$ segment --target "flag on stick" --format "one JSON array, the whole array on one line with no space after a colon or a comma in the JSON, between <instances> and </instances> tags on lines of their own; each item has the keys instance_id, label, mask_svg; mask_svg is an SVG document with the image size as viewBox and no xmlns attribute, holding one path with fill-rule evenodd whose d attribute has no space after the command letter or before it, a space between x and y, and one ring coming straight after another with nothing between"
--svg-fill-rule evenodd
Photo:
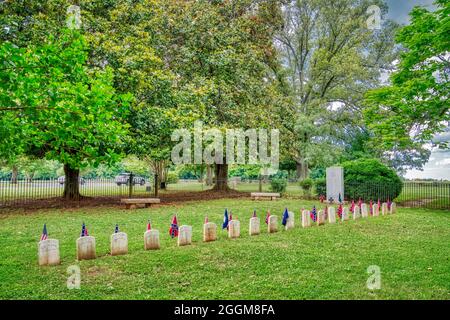
<instances>
[{"instance_id":1,"label":"flag on stick","mask_svg":"<svg viewBox=\"0 0 450 320\"><path fill-rule=\"evenodd\" d=\"M268 209L265 221L266 224L270 223L269 222L270 215L270 211Z\"/></svg>"},{"instance_id":2,"label":"flag on stick","mask_svg":"<svg viewBox=\"0 0 450 320\"><path fill-rule=\"evenodd\" d=\"M228 215L228 211L229 210L225 209L223 222L222 227L222 229L228 229L229 218Z\"/></svg>"},{"instance_id":3,"label":"flag on stick","mask_svg":"<svg viewBox=\"0 0 450 320\"><path fill-rule=\"evenodd\" d=\"M337 214L340 219L342 218L343 210L342 204L340 204L337 211Z\"/></svg>"},{"instance_id":4,"label":"flag on stick","mask_svg":"<svg viewBox=\"0 0 450 320\"><path fill-rule=\"evenodd\" d=\"M116 224L114 233L119 233L119 228L118 224Z\"/></svg>"},{"instance_id":5,"label":"flag on stick","mask_svg":"<svg viewBox=\"0 0 450 320\"><path fill-rule=\"evenodd\" d=\"M43 240L47 240L48 238L48 234L46 226L46 224L44 224L42 234L40 239L41 241Z\"/></svg>"},{"instance_id":6,"label":"flag on stick","mask_svg":"<svg viewBox=\"0 0 450 320\"><path fill-rule=\"evenodd\" d=\"M257 217L256 212L256 210L253 211L253 216L251 217Z\"/></svg>"},{"instance_id":7,"label":"flag on stick","mask_svg":"<svg viewBox=\"0 0 450 320\"><path fill-rule=\"evenodd\" d=\"M314 223L315 222L317 221L317 215L316 208L314 205L313 208L310 214L310 216Z\"/></svg>"},{"instance_id":8,"label":"flag on stick","mask_svg":"<svg viewBox=\"0 0 450 320\"><path fill-rule=\"evenodd\" d=\"M205 218L204 224L207 224L209 222L208 217L207 215Z\"/></svg>"},{"instance_id":9,"label":"flag on stick","mask_svg":"<svg viewBox=\"0 0 450 320\"><path fill-rule=\"evenodd\" d=\"M147 231L151 230L151 223L149 218L147 225Z\"/></svg>"},{"instance_id":10,"label":"flag on stick","mask_svg":"<svg viewBox=\"0 0 450 320\"><path fill-rule=\"evenodd\" d=\"M80 237L88 236L88 231L84 222L82 224L82 228Z\"/></svg>"},{"instance_id":11,"label":"flag on stick","mask_svg":"<svg viewBox=\"0 0 450 320\"><path fill-rule=\"evenodd\" d=\"M353 213L354 212L355 204L354 200L353 199L350 207L350 210L349 211Z\"/></svg>"},{"instance_id":12,"label":"flag on stick","mask_svg":"<svg viewBox=\"0 0 450 320\"><path fill-rule=\"evenodd\" d=\"M285 226L286 226L287 222L287 220L289 217L288 209L286 207L285 210L283 214L282 221L282 225Z\"/></svg>"},{"instance_id":13,"label":"flag on stick","mask_svg":"<svg viewBox=\"0 0 450 320\"><path fill-rule=\"evenodd\" d=\"M178 227L177 218L175 214L172 220L171 226L169 230L169 233L172 238L177 237L178 237Z\"/></svg>"}]
</instances>

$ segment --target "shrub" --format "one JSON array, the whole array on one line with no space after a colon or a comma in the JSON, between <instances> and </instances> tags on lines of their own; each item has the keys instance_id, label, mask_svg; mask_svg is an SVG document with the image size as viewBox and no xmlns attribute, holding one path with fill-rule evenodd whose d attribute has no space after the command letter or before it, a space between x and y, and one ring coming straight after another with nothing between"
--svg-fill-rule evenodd
<instances>
[{"instance_id":1,"label":"shrub","mask_svg":"<svg viewBox=\"0 0 450 320\"><path fill-rule=\"evenodd\" d=\"M272 178L270 187L271 191L276 192L283 193L286 191L287 185L287 179L283 178Z\"/></svg>"},{"instance_id":2,"label":"shrub","mask_svg":"<svg viewBox=\"0 0 450 320\"><path fill-rule=\"evenodd\" d=\"M168 172L167 177L167 179L166 183L169 184L174 184L178 182L179 180L178 174L175 172Z\"/></svg>"},{"instance_id":3,"label":"shrub","mask_svg":"<svg viewBox=\"0 0 450 320\"><path fill-rule=\"evenodd\" d=\"M314 184L315 192L318 196L322 195L326 196L326 179L324 178L320 178L315 180L314 179Z\"/></svg>"},{"instance_id":4,"label":"shrub","mask_svg":"<svg viewBox=\"0 0 450 320\"><path fill-rule=\"evenodd\" d=\"M392 200L399 196L402 190L403 183L394 170L389 168L376 159L362 159L342 163L342 167L344 168L344 192L347 199L354 199L373 200L375 201L379 199L382 201Z\"/></svg>"},{"instance_id":5,"label":"shrub","mask_svg":"<svg viewBox=\"0 0 450 320\"><path fill-rule=\"evenodd\" d=\"M311 195L311 189L313 185L313 181L311 178L307 178L303 180L299 182L299 184L303 191L304 197L305 195L308 199Z\"/></svg>"}]
</instances>

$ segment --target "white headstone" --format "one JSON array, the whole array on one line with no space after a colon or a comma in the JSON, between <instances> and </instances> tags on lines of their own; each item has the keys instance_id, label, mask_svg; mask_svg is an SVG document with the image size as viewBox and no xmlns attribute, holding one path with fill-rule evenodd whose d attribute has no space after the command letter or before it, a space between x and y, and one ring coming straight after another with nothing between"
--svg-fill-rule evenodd
<instances>
[{"instance_id":1,"label":"white headstone","mask_svg":"<svg viewBox=\"0 0 450 320\"><path fill-rule=\"evenodd\" d=\"M390 210L390 214L392 214L396 213L396 208L397 210L396 205L396 204L397 203L393 202L391 204Z\"/></svg>"},{"instance_id":2,"label":"white headstone","mask_svg":"<svg viewBox=\"0 0 450 320\"><path fill-rule=\"evenodd\" d=\"M354 208L353 213L353 220L359 219L361 216L360 211L360 207L356 205Z\"/></svg>"},{"instance_id":3,"label":"white headstone","mask_svg":"<svg viewBox=\"0 0 450 320\"><path fill-rule=\"evenodd\" d=\"M60 264L59 241L55 239L48 239L46 240L41 240L38 245L38 251L39 265L56 265Z\"/></svg>"},{"instance_id":4,"label":"white headstone","mask_svg":"<svg viewBox=\"0 0 450 320\"><path fill-rule=\"evenodd\" d=\"M119 232L111 235L110 239L111 247L111 256L127 254L128 252L128 243L127 234L123 232Z\"/></svg>"},{"instance_id":5,"label":"white headstone","mask_svg":"<svg viewBox=\"0 0 450 320\"><path fill-rule=\"evenodd\" d=\"M278 216L274 215L271 215L268 220L268 233L274 233L278 231Z\"/></svg>"},{"instance_id":6,"label":"white headstone","mask_svg":"<svg viewBox=\"0 0 450 320\"><path fill-rule=\"evenodd\" d=\"M342 218L342 219L340 220L345 221L349 220L349 209L347 207L343 207Z\"/></svg>"},{"instance_id":7,"label":"white headstone","mask_svg":"<svg viewBox=\"0 0 450 320\"><path fill-rule=\"evenodd\" d=\"M303 210L302 213L302 226L303 228L310 227L311 225L311 220L309 211L305 210Z\"/></svg>"},{"instance_id":8,"label":"white headstone","mask_svg":"<svg viewBox=\"0 0 450 320\"><path fill-rule=\"evenodd\" d=\"M328 210L328 222L331 223L336 223L336 211L334 207L329 207Z\"/></svg>"},{"instance_id":9,"label":"white headstone","mask_svg":"<svg viewBox=\"0 0 450 320\"><path fill-rule=\"evenodd\" d=\"M257 217L253 217L250 219L249 228L249 234L250 236L255 235L259 235L260 233L260 219Z\"/></svg>"},{"instance_id":10,"label":"white headstone","mask_svg":"<svg viewBox=\"0 0 450 320\"><path fill-rule=\"evenodd\" d=\"M293 229L295 226L295 216L294 212L288 212L288 216L285 227L285 230Z\"/></svg>"},{"instance_id":11,"label":"white headstone","mask_svg":"<svg viewBox=\"0 0 450 320\"><path fill-rule=\"evenodd\" d=\"M382 203L382 215L386 215L390 212L388 212L388 208L387 203Z\"/></svg>"},{"instance_id":12,"label":"white headstone","mask_svg":"<svg viewBox=\"0 0 450 320\"><path fill-rule=\"evenodd\" d=\"M325 219L324 212L323 210L319 210L317 214L317 224L318 226L326 224L325 223Z\"/></svg>"},{"instance_id":13,"label":"white headstone","mask_svg":"<svg viewBox=\"0 0 450 320\"><path fill-rule=\"evenodd\" d=\"M369 214L369 209L367 204L366 203L362 203L361 206L361 214L362 218L367 218Z\"/></svg>"},{"instance_id":14,"label":"white headstone","mask_svg":"<svg viewBox=\"0 0 450 320\"><path fill-rule=\"evenodd\" d=\"M84 236L79 238L78 238L76 242L77 248L77 260L82 260L95 259L96 257L96 247L95 238L91 236Z\"/></svg>"},{"instance_id":15,"label":"white headstone","mask_svg":"<svg viewBox=\"0 0 450 320\"><path fill-rule=\"evenodd\" d=\"M184 225L179 227L178 242L178 246L180 246L191 245L192 243L192 226L191 226Z\"/></svg>"},{"instance_id":16,"label":"white headstone","mask_svg":"<svg viewBox=\"0 0 450 320\"><path fill-rule=\"evenodd\" d=\"M342 167L330 167L326 169L326 184L327 200L333 198L336 203L339 198L339 194L341 195L341 199L344 200L344 172Z\"/></svg>"},{"instance_id":17,"label":"white headstone","mask_svg":"<svg viewBox=\"0 0 450 320\"><path fill-rule=\"evenodd\" d=\"M144 246L145 250L153 250L160 249L159 231L157 230L149 230L144 233Z\"/></svg>"},{"instance_id":18,"label":"white headstone","mask_svg":"<svg viewBox=\"0 0 450 320\"><path fill-rule=\"evenodd\" d=\"M373 216L379 216L380 212L379 211L378 205L374 203L373 206Z\"/></svg>"},{"instance_id":19,"label":"white headstone","mask_svg":"<svg viewBox=\"0 0 450 320\"><path fill-rule=\"evenodd\" d=\"M208 242L215 241L217 238L217 226L216 224L212 222L207 222L209 223L205 223L203 227L203 240L204 242Z\"/></svg>"},{"instance_id":20,"label":"white headstone","mask_svg":"<svg viewBox=\"0 0 450 320\"><path fill-rule=\"evenodd\" d=\"M237 220L230 220L228 226L228 234L229 238L239 238L240 236L240 222Z\"/></svg>"}]
</instances>

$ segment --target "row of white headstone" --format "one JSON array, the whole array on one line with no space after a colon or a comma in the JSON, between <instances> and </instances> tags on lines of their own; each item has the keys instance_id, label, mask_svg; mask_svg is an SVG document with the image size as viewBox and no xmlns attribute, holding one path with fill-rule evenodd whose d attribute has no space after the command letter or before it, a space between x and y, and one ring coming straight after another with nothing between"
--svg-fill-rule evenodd
<instances>
[{"instance_id":1,"label":"row of white headstone","mask_svg":"<svg viewBox=\"0 0 450 320\"><path fill-rule=\"evenodd\" d=\"M55 239L47 239L39 242L38 254L39 258L39 265L56 265L60 264L59 241ZM77 256L77 260L96 259L96 248L95 237L91 236L84 236L76 239ZM128 238L126 233L122 232L111 234L110 241L110 248L112 256L128 254ZM152 229L144 232L144 246L145 250L155 250L160 249L159 230ZM192 244L192 226L183 225L179 227L178 242L178 246L183 246ZM203 225L203 242L209 242L217 240L217 225L211 221ZM230 220L228 226L228 237L233 239L240 237L240 220ZM366 219L369 215L369 206L365 203L360 206L355 206L352 215L355 220L361 217ZM249 235L252 236L260 234L260 219L257 217L251 217L249 223ZM278 216L274 215L269 215L268 220L267 229L269 233L274 233L278 231ZM302 228L309 227L314 224L309 211L303 209L301 219ZM396 206L393 202L388 210L388 203L383 203L381 209L381 215L392 214L396 212ZM295 226L295 214L289 211L287 221L286 220L285 230L293 229ZM327 208L327 218L329 223L336 223L336 211L334 207ZM319 210L317 214L316 225L322 225L325 223L325 214L323 210ZM349 209L344 206L341 219L343 221L350 219ZM380 212L375 204L373 207L373 216L379 216Z\"/></svg>"}]
</instances>

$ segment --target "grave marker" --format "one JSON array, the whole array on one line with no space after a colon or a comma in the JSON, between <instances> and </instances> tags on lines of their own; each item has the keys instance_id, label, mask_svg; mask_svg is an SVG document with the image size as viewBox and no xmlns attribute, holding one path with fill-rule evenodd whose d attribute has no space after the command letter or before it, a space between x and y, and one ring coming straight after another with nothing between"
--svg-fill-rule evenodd
<instances>
[{"instance_id":1,"label":"grave marker","mask_svg":"<svg viewBox=\"0 0 450 320\"><path fill-rule=\"evenodd\" d=\"M327 199L333 198L337 202L340 196L344 200L344 172L342 167L330 167L326 169L326 187Z\"/></svg>"},{"instance_id":2,"label":"grave marker","mask_svg":"<svg viewBox=\"0 0 450 320\"><path fill-rule=\"evenodd\" d=\"M255 235L259 235L260 233L260 219L257 217L252 217L251 219L250 217L249 228L249 234L250 236Z\"/></svg>"},{"instance_id":3,"label":"grave marker","mask_svg":"<svg viewBox=\"0 0 450 320\"><path fill-rule=\"evenodd\" d=\"M144 246L145 250L155 250L160 249L159 231L157 230L152 230L147 230L144 234Z\"/></svg>"},{"instance_id":4,"label":"grave marker","mask_svg":"<svg viewBox=\"0 0 450 320\"><path fill-rule=\"evenodd\" d=\"M349 209L347 207L343 207L342 218L341 220L344 221L348 221L349 219Z\"/></svg>"},{"instance_id":5,"label":"grave marker","mask_svg":"<svg viewBox=\"0 0 450 320\"><path fill-rule=\"evenodd\" d=\"M208 242L215 241L217 238L217 226L216 224L212 222L207 222L209 223L205 223L203 227L203 240L204 242Z\"/></svg>"},{"instance_id":6,"label":"grave marker","mask_svg":"<svg viewBox=\"0 0 450 320\"><path fill-rule=\"evenodd\" d=\"M278 231L278 216L274 215L272 215L269 217L268 224L268 233L274 233Z\"/></svg>"},{"instance_id":7,"label":"grave marker","mask_svg":"<svg viewBox=\"0 0 450 320\"><path fill-rule=\"evenodd\" d=\"M228 234L229 238L239 238L240 236L240 222L237 220L230 220L228 226Z\"/></svg>"},{"instance_id":8,"label":"grave marker","mask_svg":"<svg viewBox=\"0 0 450 320\"><path fill-rule=\"evenodd\" d=\"M95 238L91 236L82 236L76 240L77 252L77 260L84 260L95 259L96 257L96 247Z\"/></svg>"},{"instance_id":9,"label":"grave marker","mask_svg":"<svg viewBox=\"0 0 450 320\"><path fill-rule=\"evenodd\" d=\"M326 224L325 223L325 219L324 212L323 210L319 210L317 216L317 224L318 226Z\"/></svg>"},{"instance_id":10,"label":"grave marker","mask_svg":"<svg viewBox=\"0 0 450 320\"><path fill-rule=\"evenodd\" d=\"M123 232L119 232L111 235L110 239L111 249L111 255L113 256L127 254L128 252L128 241L127 234Z\"/></svg>"},{"instance_id":11,"label":"grave marker","mask_svg":"<svg viewBox=\"0 0 450 320\"><path fill-rule=\"evenodd\" d=\"M369 209L367 204L365 203L364 202L361 206L361 214L362 218L367 218L369 214Z\"/></svg>"},{"instance_id":12,"label":"grave marker","mask_svg":"<svg viewBox=\"0 0 450 320\"><path fill-rule=\"evenodd\" d=\"M360 212L360 208L359 206L355 206L353 210L353 220L359 219L361 216Z\"/></svg>"},{"instance_id":13,"label":"grave marker","mask_svg":"<svg viewBox=\"0 0 450 320\"><path fill-rule=\"evenodd\" d=\"M330 223L334 223L332 224L336 223L336 211L334 207L329 207L328 210L328 222Z\"/></svg>"},{"instance_id":14,"label":"grave marker","mask_svg":"<svg viewBox=\"0 0 450 320\"><path fill-rule=\"evenodd\" d=\"M182 246L191 245L192 243L192 226L191 226L184 225L179 227L178 242L178 246Z\"/></svg>"},{"instance_id":15,"label":"grave marker","mask_svg":"<svg viewBox=\"0 0 450 320\"><path fill-rule=\"evenodd\" d=\"M39 264L40 266L47 265L51 266L60 264L59 241L55 239L47 239L45 240L41 240L38 244L38 256Z\"/></svg>"},{"instance_id":16,"label":"grave marker","mask_svg":"<svg viewBox=\"0 0 450 320\"><path fill-rule=\"evenodd\" d=\"M303 210L302 213L302 227L304 228L309 227L311 226L311 222L310 213L308 210Z\"/></svg>"},{"instance_id":17,"label":"grave marker","mask_svg":"<svg viewBox=\"0 0 450 320\"><path fill-rule=\"evenodd\" d=\"M295 216L294 212L288 212L288 216L289 215L286 221L285 230L293 229L295 226Z\"/></svg>"},{"instance_id":18,"label":"grave marker","mask_svg":"<svg viewBox=\"0 0 450 320\"><path fill-rule=\"evenodd\" d=\"M388 213L388 208L387 203L383 202L385 203L382 203L382 214L383 216L388 214L389 212Z\"/></svg>"},{"instance_id":19,"label":"grave marker","mask_svg":"<svg viewBox=\"0 0 450 320\"><path fill-rule=\"evenodd\" d=\"M390 210L390 214L392 214L396 213L396 208L397 210L396 205L396 204L397 203L393 202L391 204Z\"/></svg>"}]
</instances>

